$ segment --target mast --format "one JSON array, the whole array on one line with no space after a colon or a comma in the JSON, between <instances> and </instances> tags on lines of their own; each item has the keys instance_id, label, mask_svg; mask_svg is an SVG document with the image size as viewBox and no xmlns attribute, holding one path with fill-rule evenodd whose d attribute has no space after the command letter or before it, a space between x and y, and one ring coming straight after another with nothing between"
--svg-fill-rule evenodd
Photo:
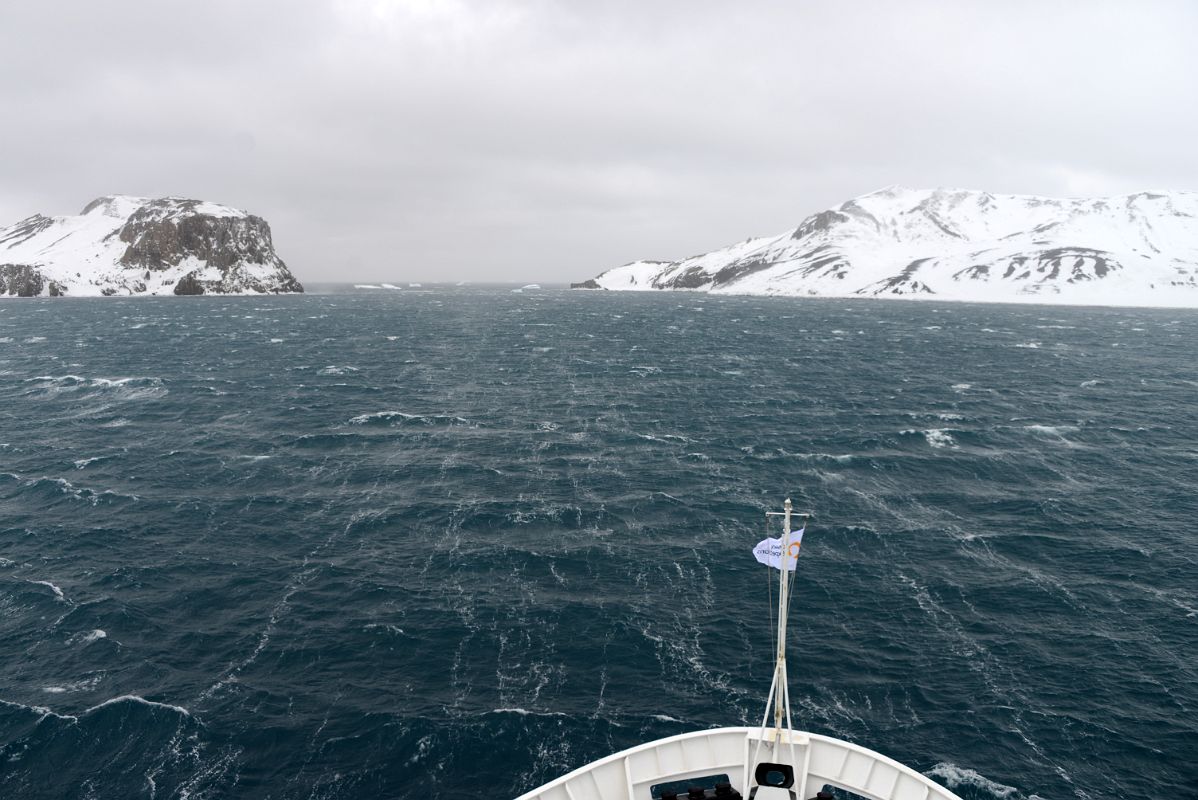
<instances>
[{"instance_id":1,"label":"mast","mask_svg":"<svg viewBox=\"0 0 1198 800\"><path fill-rule=\"evenodd\" d=\"M804 527L809 514L794 514L791 500L786 498L782 512L767 512L767 517L782 517L783 532L780 539L781 551L777 566L779 574L778 615L776 634L775 666L770 689L766 696L766 706L761 725L761 735L757 740L750 766L758 764L761 745L765 742L774 759L778 759L780 755L778 744L789 744L791 764L795 764L795 738L792 725L786 659L786 637L793 563L799 554L794 551L801 543L791 541L791 522L793 515L802 518ZM773 727L772 735L767 736L766 730Z\"/></svg>"},{"instance_id":2,"label":"mast","mask_svg":"<svg viewBox=\"0 0 1198 800\"><path fill-rule=\"evenodd\" d=\"M778 602L777 642L774 709L775 742L781 733L784 709L789 729L789 705L787 695L787 675L785 655L789 582L787 578L790 555L790 522L792 511L792 501L788 498L784 501L782 547Z\"/></svg>"}]
</instances>

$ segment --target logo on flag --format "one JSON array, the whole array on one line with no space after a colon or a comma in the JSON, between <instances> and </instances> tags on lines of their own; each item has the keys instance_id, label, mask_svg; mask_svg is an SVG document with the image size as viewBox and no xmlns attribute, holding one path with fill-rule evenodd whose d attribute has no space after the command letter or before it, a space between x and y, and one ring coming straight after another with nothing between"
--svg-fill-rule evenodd
<instances>
[{"instance_id":1,"label":"logo on flag","mask_svg":"<svg viewBox=\"0 0 1198 800\"><path fill-rule=\"evenodd\" d=\"M783 540L779 538L767 538L756 545L753 551L755 558L759 562L780 570L783 569ZM785 561L787 571L795 571L797 564L797 560L801 547L801 542L805 528L790 533L788 546Z\"/></svg>"}]
</instances>

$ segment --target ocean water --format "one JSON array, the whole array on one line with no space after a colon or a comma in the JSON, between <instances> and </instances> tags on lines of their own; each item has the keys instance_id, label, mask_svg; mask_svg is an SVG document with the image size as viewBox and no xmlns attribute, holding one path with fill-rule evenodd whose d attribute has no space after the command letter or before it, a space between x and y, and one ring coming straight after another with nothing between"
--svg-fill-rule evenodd
<instances>
[{"instance_id":1,"label":"ocean water","mask_svg":"<svg viewBox=\"0 0 1198 800\"><path fill-rule=\"evenodd\" d=\"M1198 378L1198 312L775 299L438 287L295 297L0 302L0 796L6 798L509 798L590 760L655 737L759 720L770 677L767 574L750 553L784 496L811 513L792 610L791 694L800 727L856 741L910 764L969 798L1198 798Z\"/></svg>"}]
</instances>

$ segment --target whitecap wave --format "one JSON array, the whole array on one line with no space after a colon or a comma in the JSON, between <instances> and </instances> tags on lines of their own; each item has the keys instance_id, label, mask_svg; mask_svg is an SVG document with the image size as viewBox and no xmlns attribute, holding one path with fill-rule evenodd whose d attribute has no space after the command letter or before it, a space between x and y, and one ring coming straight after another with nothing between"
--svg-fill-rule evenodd
<instances>
[{"instance_id":1,"label":"whitecap wave","mask_svg":"<svg viewBox=\"0 0 1198 800\"><path fill-rule=\"evenodd\" d=\"M73 463L76 469L83 469L94 463L111 458L111 456L105 456L98 456L75 460Z\"/></svg>"},{"instance_id":2,"label":"whitecap wave","mask_svg":"<svg viewBox=\"0 0 1198 800\"><path fill-rule=\"evenodd\" d=\"M1080 428L1070 425L1051 425L1034 424L1023 426L1025 430L1034 433L1043 434L1060 437L1067 433L1077 432Z\"/></svg>"},{"instance_id":3,"label":"whitecap wave","mask_svg":"<svg viewBox=\"0 0 1198 800\"><path fill-rule=\"evenodd\" d=\"M803 460L826 461L831 461L839 463L850 463L855 457L851 454L833 454L820 452L806 453L791 453L781 449L781 453L784 457L793 458L797 458Z\"/></svg>"},{"instance_id":4,"label":"whitecap wave","mask_svg":"<svg viewBox=\"0 0 1198 800\"><path fill-rule=\"evenodd\" d=\"M972 769L960 767L954 764L946 762L940 762L927 771L925 775L942 779L949 789L956 790L962 787L967 787L981 790L1003 800L1021 795L1018 789L989 779Z\"/></svg>"},{"instance_id":5,"label":"whitecap wave","mask_svg":"<svg viewBox=\"0 0 1198 800\"><path fill-rule=\"evenodd\" d=\"M139 500L138 495L124 494L108 490L97 491L86 487L78 487L63 478L51 478L47 476L42 476L38 478L23 481L23 485L30 488L47 487L52 487L60 493L75 500L86 502L93 506L120 500L129 500L135 502Z\"/></svg>"},{"instance_id":6,"label":"whitecap wave","mask_svg":"<svg viewBox=\"0 0 1198 800\"><path fill-rule=\"evenodd\" d=\"M48 717L52 717L73 722L78 722L77 717L70 715L65 715L55 712L46 706L28 705L16 702L0 699L0 705L8 707L32 712L36 714L42 719Z\"/></svg>"},{"instance_id":7,"label":"whitecap wave","mask_svg":"<svg viewBox=\"0 0 1198 800\"><path fill-rule=\"evenodd\" d=\"M43 687L42 692L50 694L59 694L93 690L102 679L101 675L94 675L92 677L68 683Z\"/></svg>"},{"instance_id":8,"label":"whitecap wave","mask_svg":"<svg viewBox=\"0 0 1198 800\"><path fill-rule=\"evenodd\" d=\"M400 423L437 424L470 424L469 420L458 416L443 414L422 415L394 410L390 410L358 415L348 420L348 424L359 425Z\"/></svg>"},{"instance_id":9,"label":"whitecap wave","mask_svg":"<svg viewBox=\"0 0 1198 800\"><path fill-rule=\"evenodd\" d=\"M96 641L109 638L107 632L102 629L91 629L93 630L83 631L73 634L67 641L67 645L86 645Z\"/></svg>"},{"instance_id":10,"label":"whitecap wave","mask_svg":"<svg viewBox=\"0 0 1198 800\"><path fill-rule=\"evenodd\" d=\"M566 713L560 712L538 711L525 709L520 707L502 707L493 709L488 713L497 714L514 714L522 716L563 717L567 717Z\"/></svg>"},{"instance_id":11,"label":"whitecap wave","mask_svg":"<svg viewBox=\"0 0 1198 800\"><path fill-rule=\"evenodd\" d=\"M29 580L28 582L33 584L46 586L52 590L55 596L57 601L65 602L65 599L63 591L59 586L50 581L42 580Z\"/></svg>"},{"instance_id":12,"label":"whitecap wave","mask_svg":"<svg viewBox=\"0 0 1198 800\"><path fill-rule=\"evenodd\" d=\"M102 702L85 710L83 714L89 714L106 707L123 703L134 703L156 708L166 709L188 717L194 716L186 708L176 705L149 700L138 695L126 694Z\"/></svg>"},{"instance_id":13,"label":"whitecap wave","mask_svg":"<svg viewBox=\"0 0 1198 800\"><path fill-rule=\"evenodd\" d=\"M933 429L923 430L907 429L899 432L904 435L922 435L929 446L936 448L956 447L956 443L950 432L946 429Z\"/></svg>"},{"instance_id":14,"label":"whitecap wave","mask_svg":"<svg viewBox=\"0 0 1198 800\"><path fill-rule=\"evenodd\" d=\"M952 436L945 429L931 429L923 432L923 433L929 445L938 448L954 446L956 443Z\"/></svg>"},{"instance_id":15,"label":"whitecap wave","mask_svg":"<svg viewBox=\"0 0 1198 800\"><path fill-rule=\"evenodd\" d=\"M89 378L75 374L64 375L40 375L25 379L23 383L30 384L30 392L50 396L65 394L74 396L85 395L95 395L109 401L130 401L161 398L169 393L162 379L154 376L136 376L116 378Z\"/></svg>"}]
</instances>

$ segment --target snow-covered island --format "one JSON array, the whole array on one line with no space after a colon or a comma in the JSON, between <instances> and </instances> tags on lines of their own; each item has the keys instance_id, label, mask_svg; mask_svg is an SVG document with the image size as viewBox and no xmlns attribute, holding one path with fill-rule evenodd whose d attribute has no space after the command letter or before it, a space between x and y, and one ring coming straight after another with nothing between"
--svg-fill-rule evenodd
<instances>
[{"instance_id":1,"label":"snow-covered island","mask_svg":"<svg viewBox=\"0 0 1198 800\"><path fill-rule=\"evenodd\" d=\"M914 298L967 301L1198 307L1198 192L1159 192L1090 199L1059 199L1031 196L996 195L979 191L911 188L892 186L810 216L796 228L776 236L751 239L721 250L676 261L641 261L614 268L573 288L623 290L687 290L734 294L803 296Z\"/></svg>"},{"instance_id":2,"label":"snow-covered island","mask_svg":"<svg viewBox=\"0 0 1198 800\"><path fill-rule=\"evenodd\" d=\"M124 196L106 196L89 203L78 216L51 216L35 215L0 230L0 296L81 296L299 293L304 290L274 251L269 225L262 219L240 210L210 202L177 198L150 199Z\"/></svg>"}]
</instances>

